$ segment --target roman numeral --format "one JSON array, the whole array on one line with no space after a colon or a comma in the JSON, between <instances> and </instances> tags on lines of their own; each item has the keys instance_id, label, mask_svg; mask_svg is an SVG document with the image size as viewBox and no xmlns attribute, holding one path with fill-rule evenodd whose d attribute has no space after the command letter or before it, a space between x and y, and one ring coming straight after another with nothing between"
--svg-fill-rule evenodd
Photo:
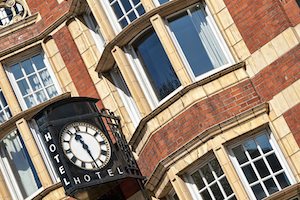
<instances>
[{"instance_id":1,"label":"roman numeral","mask_svg":"<svg viewBox=\"0 0 300 200\"><path fill-rule=\"evenodd\" d=\"M70 135L74 135L73 134L70 130L67 130L66 133Z\"/></svg>"},{"instance_id":2,"label":"roman numeral","mask_svg":"<svg viewBox=\"0 0 300 200\"><path fill-rule=\"evenodd\" d=\"M106 156L107 152L107 151L101 149L101 154Z\"/></svg>"},{"instance_id":3,"label":"roman numeral","mask_svg":"<svg viewBox=\"0 0 300 200\"><path fill-rule=\"evenodd\" d=\"M69 140L63 140L63 142L68 143L69 143Z\"/></svg>"},{"instance_id":4,"label":"roman numeral","mask_svg":"<svg viewBox=\"0 0 300 200\"><path fill-rule=\"evenodd\" d=\"M86 165L85 162L82 162L81 165L82 168L85 168Z\"/></svg>"},{"instance_id":5,"label":"roman numeral","mask_svg":"<svg viewBox=\"0 0 300 200\"><path fill-rule=\"evenodd\" d=\"M80 130L78 126L74 126L74 128L76 131L77 132L81 131Z\"/></svg>"},{"instance_id":6,"label":"roman numeral","mask_svg":"<svg viewBox=\"0 0 300 200\"><path fill-rule=\"evenodd\" d=\"M71 149L68 149L65 151L67 154L72 153Z\"/></svg>"},{"instance_id":7,"label":"roman numeral","mask_svg":"<svg viewBox=\"0 0 300 200\"><path fill-rule=\"evenodd\" d=\"M77 160L77 159L74 155L71 159L71 160L74 164Z\"/></svg>"},{"instance_id":8,"label":"roman numeral","mask_svg":"<svg viewBox=\"0 0 300 200\"><path fill-rule=\"evenodd\" d=\"M97 132L93 135L96 137L99 133Z\"/></svg>"},{"instance_id":9,"label":"roman numeral","mask_svg":"<svg viewBox=\"0 0 300 200\"><path fill-rule=\"evenodd\" d=\"M98 142L101 144L99 145L105 145L105 141Z\"/></svg>"}]
</instances>

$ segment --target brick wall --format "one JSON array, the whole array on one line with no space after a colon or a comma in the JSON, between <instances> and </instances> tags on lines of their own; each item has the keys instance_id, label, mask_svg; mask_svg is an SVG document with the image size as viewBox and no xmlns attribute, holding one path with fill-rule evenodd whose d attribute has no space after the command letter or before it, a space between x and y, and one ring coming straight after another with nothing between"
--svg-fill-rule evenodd
<instances>
[{"instance_id":1,"label":"brick wall","mask_svg":"<svg viewBox=\"0 0 300 200\"><path fill-rule=\"evenodd\" d=\"M299 9L295 3L286 4L286 11L283 7L282 3L278 0L224 0L225 3L245 42L247 46L251 53L255 52L258 49L271 40L280 33L292 25L289 17L293 18L298 18L298 20L292 19L293 22L299 21ZM285 11L290 12L289 16L287 15ZM294 14L298 12L298 17Z\"/></svg>"},{"instance_id":2,"label":"brick wall","mask_svg":"<svg viewBox=\"0 0 300 200\"><path fill-rule=\"evenodd\" d=\"M261 102L259 97L252 85L251 81L247 80L197 103L163 127L152 136L146 146L141 153L138 162L143 175L148 176L150 175L159 161L166 157L171 153L208 128L253 107Z\"/></svg>"},{"instance_id":3,"label":"brick wall","mask_svg":"<svg viewBox=\"0 0 300 200\"><path fill-rule=\"evenodd\" d=\"M70 75L80 97L81 96L90 97L100 99L100 97L91 78L85 65L82 59L78 49L71 35L67 26L66 25L52 36L56 43L60 53L64 61ZM97 102L98 109L103 107L101 100Z\"/></svg>"},{"instance_id":4,"label":"brick wall","mask_svg":"<svg viewBox=\"0 0 300 200\"><path fill-rule=\"evenodd\" d=\"M295 139L298 144L299 148L300 146L300 103L292 108L284 114L284 117L290 129L293 134Z\"/></svg>"},{"instance_id":5,"label":"brick wall","mask_svg":"<svg viewBox=\"0 0 300 200\"><path fill-rule=\"evenodd\" d=\"M263 100L263 101L267 101L271 100L274 96L284 89L289 86L300 78L300 44L290 51L265 68L258 74L253 78L253 83L256 87L257 91Z\"/></svg>"}]
</instances>

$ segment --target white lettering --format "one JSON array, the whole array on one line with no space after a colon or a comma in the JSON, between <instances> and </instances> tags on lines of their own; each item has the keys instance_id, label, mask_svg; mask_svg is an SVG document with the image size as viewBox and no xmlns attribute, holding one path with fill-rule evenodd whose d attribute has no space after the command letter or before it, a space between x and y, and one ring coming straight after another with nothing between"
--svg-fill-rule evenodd
<instances>
[{"instance_id":1,"label":"white lettering","mask_svg":"<svg viewBox=\"0 0 300 200\"><path fill-rule=\"evenodd\" d=\"M59 169L60 174L64 174L65 172L64 166L60 166Z\"/></svg>"},{"instance_id":2,"label":"white lettering","mask_svg":"<svg viewBox=\"0 0 300 200\"><path fill-rule=\"evenodd\" d=\"M49 142L52 138L50 132L49 132L43 136L45 136L46 143L47 142Z\"/></svg>"},{"instance_id":3,"label":"white lettering","mask_svg":"<svg viewBox=\"0 0 300 200\"><path fill-rule=\"evenodd\" d=\"M125 172L121 171L121 170L118 166L117 169L117 170L120 175L121 175Z\"/></svg>"},{"instance_id":4,"label":"white lettering","mask_svg":"<svg viewBox=\"0 0 300 200\"><path fill-rule=\"evenodd\" d=\"M50 144L52 145L49 145L49 149L51 153L52 151L52 153L56 151L56 146L54 144Z\"/></svg>"},{"instance_id":5,"label":"white lettering","mask_svg":"<svg viewBox=\"0 0 300 200\"><path fill-rule=\"evenodd\" d=\"M79 183L80 185L81 182L78 176L77 178L73 177L74 183L77 184Z\"/></svg>"},{"instance_id":6,"label":"white lettering","mask_svg":"<svg viewBox=\"0 0 300 200\"><path fill-rule=\"evenodd\" d=\"M87 182L91 181L91 177L88 175L84 175L84 180Z\"/></svg>"},{"instance_id":7,"label":"white lettering","mask_svg":"<svg viewBox=\"0 0 300 200\"><path fill-rule=\"evenodd\" d=\"M57 163L60 163L60 161L58 157L59 157L59 154L58 154L54 156L54 160L55 159Z\"/></svg>"},{"instance_id":8,"label":"white lettering","mask_svg":"<svg viewBox=\"0 0 300 200\"><path fill-rule=\"evenodd\" d=\"M70 184L70 182L66 180L68 179L64 178L63 179L63 180L66 186Z\"/></svg>"},{"instance_id":9,"label":"white lettering","mask_svg":"<svg viewBox=\"0 0 300 200\"><path fill-rule=\"evenodd\" d=\"M99 177L97 178L101 179L100 172L95 172L95 174Z\"/></svg>"},{"instance_id":10,"label":"white lettering","mask_svg":"<svg viewBox=\"0 0 300 200\"><path fill-rule=\"evenodd\" d=\"M112 169L108 169L107 171L109 176L114 176Z\"/></svg>"}]
</instances>

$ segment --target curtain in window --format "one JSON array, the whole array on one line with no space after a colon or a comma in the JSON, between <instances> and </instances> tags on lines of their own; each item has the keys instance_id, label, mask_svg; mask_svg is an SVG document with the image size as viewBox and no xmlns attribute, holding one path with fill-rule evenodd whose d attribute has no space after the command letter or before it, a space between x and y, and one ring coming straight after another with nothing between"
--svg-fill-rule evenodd
<instances>
[{"instance_id":1,"label":"curtain in window","mask_svg":"<svg viewBox=\"0 0 300 200\"><path fill-rule=\"evenodd\" d=\"M1 143L1 157L7 159L5 163L9 165L4 167L11 170L18 185L18 187L24 198L28 197L36 191L37 191L40 186L41 188L41 184L33 167L33 165L26 150L23 142L17 131L14 131L6 137Z\"/></svg>"}]
</instances>

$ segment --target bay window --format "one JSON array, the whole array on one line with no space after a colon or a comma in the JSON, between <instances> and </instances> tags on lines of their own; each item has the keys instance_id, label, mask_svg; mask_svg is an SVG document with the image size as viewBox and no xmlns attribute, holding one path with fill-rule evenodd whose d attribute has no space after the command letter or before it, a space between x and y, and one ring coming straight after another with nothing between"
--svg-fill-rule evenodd
<instances>
[{"instance_id":1,"label":"bay window","mask_svg":"<svg viewBox=\"0 0 300 200\"><path fill-rule=\"evenodd\" d=\"M17 200L25 199L30 196L37 192L41 185L40 181L35 170L32 162L29 156L23 141L18 131L19 130L14 130L3 139L0 143L0 156L1 154L0 163L0 168L4 176L5 181L7 184L13 198Z\"/></svg>"},{"instance_id":2,"label":"bay window","mask_svg":"<svg viewBox=\"0 0 300 200\"><path fill-rule=\"evenodd\" d=\"M8 76L20 103L22 108L25 109L30 108L51 98L58 95L58 86L54 79L54 75L51 70L42 54L38 54L33 56L7 67Z\"/></svg>"},{"instance_id":3,"label":"bay window","mask_svg":"<svg viewBox=\"0 0 300 200\"><path fill-rule=\"evenodd\" d=\"M272 194L285 188L292 184L293 180L291 176L289 170L281 157L282 157L281 153L278 149L274 140L271 134L264 130L264 133L257 136L252 137L235 146L231 148L231 152L234 163L236 168L242 179L245 186L249 192L253 199L257 199L259 200L271 195Z\"/></svg>"},{"instance_id":4,"label":"bay window","mask_svg":"<svg viewBox=\"0 0 300 200\"><path fill-rule=\"evenodd\" d=\"M152 103L152 107L154 107L163 99L169 95L181 85L181 84L161 44L157 35L152 28L145 33L138 39L133 42L130 47L131 48L133 57L135 61L136 70L135 71L137 76L145 87L146 93L149 94L150 104Z\"/></svg>"},{"instance_id":5,"label":"bay window","mask_svg":"<svg viewBox=\"0 0 300 200\"><path fill-rule=\"evenodd\" d=\"M172 36L186 65L188 66L188 70L192 77L195 79L199 78L202 75L214 69L226 66L233 62L228 49L225 44L213 21L212 17L210 16L206 5L200 3L193 6L178 14L171 16L167 18L169 28Z\"/></svg>"}]
</instances>

